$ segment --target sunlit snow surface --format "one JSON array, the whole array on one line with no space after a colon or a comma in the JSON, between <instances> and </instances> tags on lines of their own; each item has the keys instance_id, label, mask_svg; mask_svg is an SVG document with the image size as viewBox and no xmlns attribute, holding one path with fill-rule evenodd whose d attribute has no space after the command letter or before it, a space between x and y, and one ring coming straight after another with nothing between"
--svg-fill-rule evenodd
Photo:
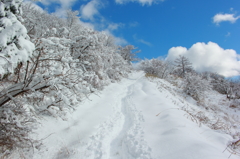
<instances>
[{"instance_id":1,"label":"sunlit snow surface","mask_svg":"<svg viewBox=\"0 0 240 159\"><path fill-rule=\"evenodd\" d=\"M227 159L231 154L227 151L223 151L226 149L228 142L232 140L232 136L211 129L203 125L201 126L187 117L185 112L179 108L187 105L191 106L192 104L185 101L180 97L167 89L152 82L145 78L143 72L134 72L126 79L124 79L118 83L113 83L97 94L93 94L80 105L74 113L69 113L66 117L66 121L56 118L49 117L41 120L41 126L37 131L38 135L38 139L44 139L42 149L34 154L34 158L39 159L64 159L68 158L75 159L169 159ZM170 85L167 81L161 80L162 85ZM236 159L240 156L232 155L230 159Z\"/></svg>"}]
</instances>

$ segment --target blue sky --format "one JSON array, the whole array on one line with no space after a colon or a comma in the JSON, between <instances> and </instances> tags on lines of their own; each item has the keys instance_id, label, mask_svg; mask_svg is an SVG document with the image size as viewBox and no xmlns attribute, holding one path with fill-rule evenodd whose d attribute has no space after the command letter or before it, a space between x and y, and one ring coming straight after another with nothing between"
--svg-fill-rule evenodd
<instances>
[{"instance_id":1,"label":"blue sky","mask_svg":"<svg viewBox=\"0 0 240 159\"><path fill-rule=\"evenodd\" d=\"M240 0L113 0L109 1L105 0L42 0L42 3L36 3L49 12L54 12L60 16L67 9L77 10L80 12L81 20L90 26L100 31L105 31L116 37L118 44L131 44L137 47L142 51L138 54L140 58L155 58L162 56L172 60L180 54L187 56L193 63L197 62L199 66L193 66L201 71L210 70L218 72L226 76L239 75L240 69L240 17ZM203 65L206 58L209 67ZM199 55L204 53L204 57ZM215 57L219 61L214 61ZM218 70L215 66L218 65ZM223 68L230 67L224 70Z\"/></svg>"}]
</instances>

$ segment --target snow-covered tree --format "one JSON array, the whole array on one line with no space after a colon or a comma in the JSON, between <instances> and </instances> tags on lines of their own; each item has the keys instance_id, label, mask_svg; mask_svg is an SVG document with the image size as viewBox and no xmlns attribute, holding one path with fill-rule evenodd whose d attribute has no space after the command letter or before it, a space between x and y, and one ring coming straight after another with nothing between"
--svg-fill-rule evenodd
<instances>
[{"instance_id":1,"label":"snow-covered tree","mask_svg":"<svg viewBox=\"0 0 240 159\"><path fill-rule=\"evenodd\" d=\"M27 34L27 30L21 23L23 20L21 16L21 6L22 0L1 0L0 3L0 78L1 82L0 89L1 87L0 98L0 149L1 153L0 158L5 157L13 150L17 147L25 149L31 148L33 144L33 140L29 139L28 134L32 129L34 119L28 112L21 101L14 97L22 93L21 87L23 86L23 83L18 83L18 77L21 75L20 70L30 59L35 48L34 44L30 40Z\"/></svg>"},{"instance_id":2,"label":"snow-covered tree","mask_svg":"<svg viewBox=\"0 0 240 159\"><path fill-rule=\"evenodd\" d=\"M195 100L199 101L205 97L204 92L211 89L211 86L208 80L203 79L201 75L196 73L187 73L189 74L185 74L184 83L184 92L188 95L189 95L195 99Z\"/></svg>"},{"instance_id":3,"label":"snow-covered tree","mask_svg":"<svg viewBox=\"0 0 240 159\"><path fill-rule=\"evenodd\" d=\"M109 45L109 36L103 32L97 32L91 29L85 29L83 30L81 35L76 37L71 47L72 56L77 59L81 62L79 67L83 68L88 75L85 79L90 82L95 88L101 88L109 82L108 79L114 80L119 79L124 76L125 72L129 70L129 65L122 57L117 55L117 47L113 45ZM120 61L121 64L117 63Z\"/></svg>"},{"instance_id":4,"label":"snow-covered tree","mask_svg":"<svg viewBox=\"0 0 240 159\"><path fill-rule=\"evenodd\" d=\"M239 99L240 101L240 77L239 79L231 83L234 83L231 85L233 90L234 96L235 99Z\"/></svg>"},{"instance_id":5,"label":"snow-covered tree","mask_svg":"<svg viewBox=\"0 0 240 159\"><path fill-rule=\"evenodd\" d=\"M230 83L225 79L225 77L216 73L211 73L210 78L211 76L211 85L214 87L212 88L222 94L228 94Z\"/></svg>"},{"instance_id":6,"label":"snow-covered tree","mask_svg":"<svg viewBox=\"0 0 240 159\"><path fill-rule=\"evenodd\" d=\"M230 101L231 98L232 99L231 104L230 106L232 107L236 107L240 108L240 77L239 79L233 81L232 80L230 85L231 91L231 95L230 93L228 97Z\"/></svg>"},{"instance_id":7,"label":"snow-covered tree","mask_svg":"<svg viewBox=\"0 0 240 159\"><path fill-rule=\"evenodd\" d=\"M0 5L0 60L0 78L4 78L7 74L12 73L13 73L15 68L22 62L26 62L32 55L32 53L35 48L34 49L34 44L29 41L29 37L28 37L26 28L22 25L20 21L22 20L21 15L21 6L22 0L1 0Z\"/></svg>"},{"instance_id":8,"label":"snow-covered tree","mask_svg":"<svg viewBox=\"0 0 240 159\"><path fill-rule=\"evenodd\" d=\"M68 30L68 34L67 34L69 38L72 37L76 36L77 34L78 36L81 31L82 27L81 28L79 17L78 18L79 13L77 11L73 11L69 10L66 13L67 17L66 18L67 27L65 28Z\"/></svg>"},{"instance_id":9,"label":"snow-covered tree","mask_svg":"<svg viewBox=\"0 0 240 159\"><path fill-rule=\"evenodd\" d=\"M184 78L186 73L191 72L193 70L192 65L188 58L187 58L184 56L180 55L174 62L175 70L174 70L177 75L179 75L179 76Z\"/></svg>"},{"instance_id":10,"label":"snow-covered tree","mask_svg":"<svg viewBox=\"0 0 240 159\"><path fill-rule=\"evenodd\" d=\"M133 51L137 49L138 48L136 48L132 45L126 45L125 47L119 46L119 52L120 54L123 58L125 60L130 64L132 61L136 61L140 60L138 59L136 54L140 52L139 50L137 51Z\"/></svg>"},{"instance_id":11,"label":"snow-covered tree","mask_svg":"<svg viewBox=\"0 0 240 159\"><path fill-rule=\"evenodd\" d=\"M154 75L159 77L160 78L165 79L170 73L170 64L166 61L159 59L149 59L151 60L146 59L140 62L140 68L146 72L146 73Z\"/></svg>"}]
</instances>

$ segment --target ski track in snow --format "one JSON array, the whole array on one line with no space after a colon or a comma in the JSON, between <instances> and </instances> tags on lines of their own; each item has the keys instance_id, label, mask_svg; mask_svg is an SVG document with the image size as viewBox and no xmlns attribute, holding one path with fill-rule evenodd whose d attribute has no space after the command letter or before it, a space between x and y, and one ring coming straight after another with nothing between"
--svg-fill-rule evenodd
<instances>
[{"instance_id":1,"label":"ski track in snow","mask_svg":"<svg viewBox=\"0 0 240 159\"><path fill-rule=\"evenodd\" d=\"M121 82L108 87L100 94L100 98L96 96L90 96L93 100L85 103L73 114L67 122L51 123L42 128L42 136L46 136L51 133L54 134L44 141L46 148L40 151L41 153L36 154L34 158L59 159L151 159L191 159L195 158L198 159L202 158L213 159L227 158L229 154L223 154L222 151L230 137L224 134L222 135L212 131L205 127L200 129L198 125L185 117L183 112L176 108L189 104L180 97L177 96L169 84L165 82L160 83L161 87L157 88L157 85L150 82L143 77L143 72L132 74L130 78L122 80ZM53 125L58 125L58 129L48 130ZM219 147L213 144L223 144ZM213 135L216 138L208 138ZM211 143L207 142L212 139ZM235 156L230 158L235 159ZM187 134L192 133L192 135Z\"/></svg>"},{"instance_id":2,"label":"ski track in snow","mask_svg":"<svg viewBox=\"0 0 240 159\"><path fill-rule=\"evenodd\" d=\"M144 120L142 114L136 108L132 100L131 95L132 94L134 85L137 82L134 80L130 81L124 92L118 99L115 106L113 106L114 112L112 116L106 121L99 126L97 132L90 137L90 141L86 145L86 151L82 153L84 157L82 158L106 159L104 158L117 159L119 158L124 159L150 159L151 157L150 153L151 149L147 145L146 141L144 141L143 135L144 133L141 127L141 122Z\"/></svg>"},{"instance_id":3,"label":"ski track in snow","mask_svg":"<svg viewBox=\"0 0 240 159\"><path fill-rule=\"evenodd\" d=\"M128 87L128 91L127 96L125 96L122 100L122 113L124 116L124 123L122 129L117 137L112 141L111 146L111 154L110 158L123 158L136 159L134 158L150 159L151 157L150 151L151 151L147 144L144 140L144 133L141 126L141 122L145 121L144 120L143 117L141 113L136 107L133 102L131 96L133 92L134 86L135 85L131 85Z\"/></svg>"}]
</instances>

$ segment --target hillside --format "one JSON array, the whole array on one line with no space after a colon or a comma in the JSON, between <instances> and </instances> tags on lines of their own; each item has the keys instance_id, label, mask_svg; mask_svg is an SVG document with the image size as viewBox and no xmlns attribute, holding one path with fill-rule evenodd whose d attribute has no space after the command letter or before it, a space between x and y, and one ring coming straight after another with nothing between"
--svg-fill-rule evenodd
<instances>
[{"instance_id":1,"label":"hillside","mask_svg":"<svg viewBox=\"0 0 240 159\"><path fill-rule=\"evenodd\" d=\"M192 119L187 112L183 111L183 107L188 106L188 109L193 108L197 109L200 107L186 100L173 90L177 88L166 81L159 79L149 79L145 77L143 72L134 72L127 78L118 83L113 83L97 94L90 95L88 99L73 112L67 114L64 121L58 118L51 118L47 117L41 120L41 127L37 129L38 139L43 139L43 143L41 151L35 153L33 158L50 158L63 159L67 158L102 159L121 159L119 158L140 159L160 158L169 159L214 159L227 159L231 154L231 159L236 159L240 157L230 153L230 148L226 149L228 144L233 140L231 136L223 132L211 129L204 124L200 125ZM210 113L202 110L205 113Z\"/></svg>"}]
</instances>

